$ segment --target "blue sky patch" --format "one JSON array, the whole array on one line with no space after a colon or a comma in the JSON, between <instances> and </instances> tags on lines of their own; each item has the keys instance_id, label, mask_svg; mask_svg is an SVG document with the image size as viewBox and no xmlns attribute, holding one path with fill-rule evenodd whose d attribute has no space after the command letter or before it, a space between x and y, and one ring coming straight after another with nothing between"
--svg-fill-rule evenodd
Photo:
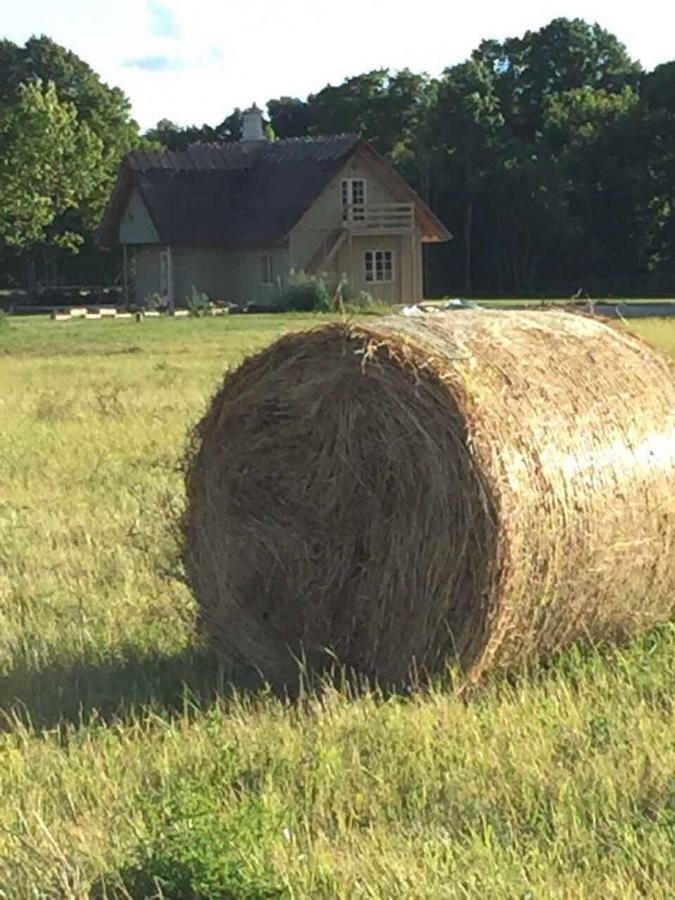
<instances>
[{"instance_id":1,"label":"blue sky patch","mask_svg":"<svg viewBox=\"0 0 675 900\"><path fill-rule=\"evenodd\" d=\"M150 28L153 35L158 37L174 39L179 39L181 34L181 30L174 14L172 10L158 0L149 0L148 5L150 16Z\"/></svg>"},{"instance_id":2,"label":"blue sky patch","mask_svg":"<svg viewBox=\"0 0 675 900\"><path fill-rule=\"evenodd\" d=\"M180 58L161 55L151 56L128 59L123 62L123 68L138 69L153 72L161 72L178 71L184 67L184 62Z\"/></svg>"}]
</instances>

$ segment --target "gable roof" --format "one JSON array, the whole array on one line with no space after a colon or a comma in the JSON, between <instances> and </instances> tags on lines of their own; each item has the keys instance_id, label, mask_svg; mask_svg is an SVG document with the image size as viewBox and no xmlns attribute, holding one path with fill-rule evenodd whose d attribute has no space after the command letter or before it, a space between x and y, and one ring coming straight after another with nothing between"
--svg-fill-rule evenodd
<instances>
[{"instance_id":1,"label":"gable roof","mask_svg":"<svg viewBox=\"0 0 675 900\"><path fill-rule=\"evenodd\" d=\"M385 168L399 193L403 190L417 202L420 221L440 240L448 239L448 232L429 209L387 162L355 134L317 139L294 139L272 142L209 144L196 144L183 151L145 152L134 151L128 154L122 164L98 233L99 244L110 247L119 243L119 227L133 189L138 189L162 243L176 245L207 245L237 247L269 246L282 242L343 165L360 148L371 154L375 164Z\"/></svg>"}]
</instances>

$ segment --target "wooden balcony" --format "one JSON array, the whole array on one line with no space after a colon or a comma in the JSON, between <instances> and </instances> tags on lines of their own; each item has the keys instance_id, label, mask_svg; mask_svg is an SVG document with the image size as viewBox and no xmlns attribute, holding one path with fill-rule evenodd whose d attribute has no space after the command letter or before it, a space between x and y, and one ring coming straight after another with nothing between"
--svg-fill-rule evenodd
<instances>
[{"instance_id":1,"label":"wooden balcony","mask_svg":"<svg viewBox=\"0 0 675 900\"><path fill-rule=\"evenodd\" d=\"M385 204L356 204L345 207L343 214L344 227L353 235L380 235L409 233L413 231L415 222L414 207L413 203L389 203Z\"/></svg>"}]
</instances>

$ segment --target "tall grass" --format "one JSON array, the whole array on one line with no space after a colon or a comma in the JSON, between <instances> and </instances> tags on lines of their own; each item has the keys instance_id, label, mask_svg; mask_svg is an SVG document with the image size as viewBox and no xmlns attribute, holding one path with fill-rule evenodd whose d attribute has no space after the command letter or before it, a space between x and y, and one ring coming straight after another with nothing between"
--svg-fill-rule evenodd
<instances>
[{"instance_id":1,"label":"tall grass","mask_svg":"<svg viewBox=\"0 0 675 900\"><path fill-rule=\"evenodd\" d=\"M675 881L675 630L669 625L623 648L572 648L549 670L531 678L496 679L467 703L456 696L449 678L403 697L382 696L374 685L359 692L337 682L288 704L248 682L225 683L216 659L194 637L192 600L182 581L171 523L183 499L179 467L187 428L195 421L226 367L283 330L316 323L312 317L239 317L224 321L63 323L16 321L0 337L0 700L0 898L334 898L503 898L670 897ZM675 354L675 329L666 322L640 323L637 327Z\"/></svg>"}]
</instances>

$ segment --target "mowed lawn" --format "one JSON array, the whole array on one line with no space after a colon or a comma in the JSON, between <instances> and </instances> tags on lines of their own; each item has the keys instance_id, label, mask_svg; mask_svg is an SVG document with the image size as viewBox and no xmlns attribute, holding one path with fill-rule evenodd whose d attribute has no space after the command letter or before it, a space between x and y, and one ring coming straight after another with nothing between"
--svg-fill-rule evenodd
<instances>
[{"instance_id":1,"label":"mowed lawn","mask_svg":"<svg viewBox=\"0 0 675 900\"><path fill-rule=\"evenodd\" d=\"M194 638L194 604L182 580L173 525L182 502L181 460L188 432L227 368L285 331L326 322L328 317L271 315L199 320L52 323L43 319L13 319L0 327L0 831L0 898L273 898L667 898L675 893L675 626L665 626L624 647L573 648L537 678L496 679L467 703L454 695L451 679L398 698L331 687L287 705L262 690L224 683L215 658ZM675 356L675 321L643 319L630 327Z\"/></svg>"}]
</instances>

